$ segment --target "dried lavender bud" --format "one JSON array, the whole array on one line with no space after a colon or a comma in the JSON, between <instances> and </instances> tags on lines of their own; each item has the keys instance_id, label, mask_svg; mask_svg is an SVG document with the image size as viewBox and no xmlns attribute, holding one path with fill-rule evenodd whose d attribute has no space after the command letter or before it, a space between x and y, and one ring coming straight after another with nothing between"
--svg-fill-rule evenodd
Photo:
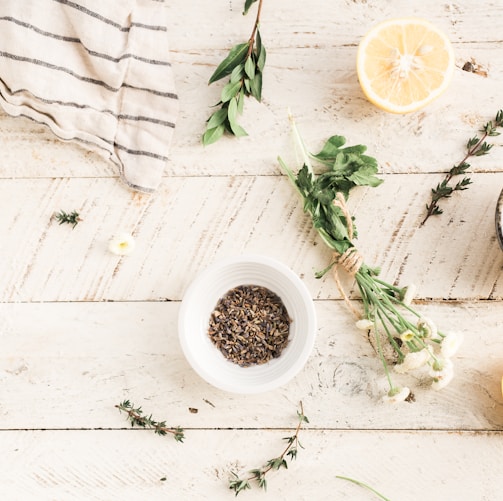
<instances>
[{"instance_id":1,"label":"dried lavender bud","mask_svg":"<svg viewBox=\"0 0 503 501\"><path fill-rule=\"evenodd\" d=\"M243 367L265 363L274 358L278 358L288 343L289 331L291 320L285 307L280 297L265 287L254 285L241 285L230 290L220 299L210 317L208 333L212 341L215 345L227 359Z\"/></svg>"}]
</instances>

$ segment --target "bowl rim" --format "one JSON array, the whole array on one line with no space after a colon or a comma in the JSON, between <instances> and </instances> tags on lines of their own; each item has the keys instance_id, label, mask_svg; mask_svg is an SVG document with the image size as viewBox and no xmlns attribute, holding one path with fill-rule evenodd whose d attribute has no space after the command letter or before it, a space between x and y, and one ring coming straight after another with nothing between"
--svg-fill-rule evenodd
<instances>
[{"instance_id":1,"label":"bowl rim","mask_svg":"<svg viewBox=\"0 0 503 501\"><path fill-rule=\"evenodd\" d=\"M502 189L498 198L496 206L495 217L496 236L500 247L503 251L503 189Z\"/></svg>"},{"instance_id":2,"label":"bowl rim","mask_svg":"<svg viewBox=\"0 0 503 501\"><path fill-rule=\"evenodd\" d=\"M261 393L275 389L285 384L301 371L308 359L313 349L317 333L317 319L313 299L306 285L296 273L281 261L266 255L246 253L222 258L215 261L199 273L187 288L183 296L179 312L178 323L178 338L185 357L191 367L200 377L213 386L227 392L243 394ZM247 263L272 268L283 277L302 303L306 322L305 334L303 338L300 352L287 369L268 381L249 384L238 383L231 378L225 380L217 376L197 360L187 336L191 304L204 284L209 282L215 274L238 265ZM280 359L273 359L265 364L243 368L226 359L219 353L222 365L231 364L232 370L240 370L249 371L245 374L255 375ZM239 279L240 284L251 283L253 277L249 280ZM214 298L214 305L222 295L215 293ZM219 349L213 346L217 353ZM208 337L208 344L212 341ZM285 349L287 351L291 342Z\"/></svg>"}]
</instances>

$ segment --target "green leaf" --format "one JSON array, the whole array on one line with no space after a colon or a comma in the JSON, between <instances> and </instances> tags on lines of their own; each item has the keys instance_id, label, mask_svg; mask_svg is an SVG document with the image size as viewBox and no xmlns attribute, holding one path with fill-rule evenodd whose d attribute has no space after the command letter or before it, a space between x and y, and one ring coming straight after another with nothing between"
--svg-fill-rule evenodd
<instances>
[{"instance_id":1,"label":"green leaf","mask_svg":"<svg viewBox=\"0 0 503 501\"><path fill-rule=\"evenodd\" d=\"M244 103L245 94L243 89L242 87L238 97L238 113L241 114L243 113Z\"/></svg>"},{"instance_id":2,"label":"green leaf","mask_svg":"<svg viewBox=\"0 0 503 501\"><path fill-rule=\"evenodd\" d=\"M227 118L227 109L226 107L222 107L211 115L207 121L207 129L211 129L216 127L224 122Z\"/></svg>"},{"instance_id":3,"label":"green leaf","mask_svg":"<svg viewBox=\"0 0 503 501\"><path fill-rule=\"evenodd\" d=\"M207 131L203 134L202 141L203 145L206 146L216 142L217 140L221 138L225 130L225 126L222 124L211 129L205 130Z\"/></svg>"},{"instance_id":4,"label":"green leaf","mask_svg":"<svg viewBox=\"0 0 503 501\"><path fill-rule=\"evenodd\" d=\"M262 83L262 74L260 73L256 73L254 78L250 82L250 87L251 93L256 100L260 102L261 101Z\"/></svg>"},{"instance_id":5,"label":"green leaf","mask_svg":"<svg viewBox=\"0 0 503 501\"><path fill-rule=\"evenodd\" d=\"M248 42L242 43L235 46L231 49L228 55L218 66L213 74L209 80L209 84L219 80L230 74L236 66L245 62L246 55L248 51Z\"/></svg>"},{"instance_id":6,"label":"green leaf","mask_svg":"<svg viewBox=\"0 0 503 501\"><path fill-rule=\"evenodd\" d=\"M248 135L248 134L245 129L238 124L236 123L232 124L230 124L232 132L236 137L243 137Z\"/></svg>"},{"instance_id":7,"label":"green leaf","mask_svg":"<svg viewBox=\"0 0 503 501\"><path fill-rule=\"evenodd\" d=\"M259 487L264 489L265 492L267 489L267 482L265 476L262 476L258 481L258 483Z\"/></svg>"},{"instance_id":8,"label":"green leaf","mask_svg":"<svg viewBox=\"0 0 503 501\"><path fill-rule=\"evenodd\" d=\"M303 414L302 414L298 411L297 410L297 414L298 416L300 421L302 422L309 423L308 417Z\"/></svg>"},{"instance_id":9,"label":"green leaf","mask_svg":"<svg viewBox=\"0 0 503 501\"><path fill-rule=\"evenodd\" d=\"M230 78L230 82L234 83L241 80L243 76L244 67L243 64L239 64L232 70Z\"/></svg>"},{"instance_id":10,"label":"green leaf","mask_svg":"<svg viewBox=\"0 0 503 501\"><path fill-rule=\"evenodd\" d=\"M257 29L256 42L256 51L257 61L256 65L258 70L262 73L265 66L266 58L266 50L262 43L260 32Z\"/></svg>"},{"instance_id":11,"label":"green leaf","mask_svg":"<svg viewBox=\"0 0 503 501\"><path fill-rule=\"evenodd\" d=\"M256 2L258 0L246 0L245 3L243 14L244 15L246 15L248 11L252 5L252 4Z\"/></svg>"},{"instance_id":12,"label":"green leaf","mask_svg":"<svg viewBox=\"0 0 503 501\"><path fill-rule=\"evenodd\" d=\"M230 100L228 110L228 121L231 132L237 137L242 137L247 135L246 131L237 123L238 109L238 97L235 97Z\"/></svg>"},{"instance_id":13,"label":"green leaf","mask_svg":"<svg viewBox=\"0 0 503 501\"><path fill-rule=\"evenodd\" d=\"M251 87L250 80L248 78L244 78L244 85L247 96L248 95L251 93Z\"/></svg>"},{"instance_id":14,"label":"green leaf","mask_svg":"<svg viewBox=\"0 0 503 501\"><path fill-rule=\"evenodd\" d=\"M475 137L469 139L467 143L466 148L469 150L478 143L479 139L475 136Z\"/></svg>"},{"instance_id":15,"label":"green leaf","mask_svg":"<svg viewBox=\"0 0 503 501\"><path fill-rule=\"evenodd\" d=\"M255 75L255 64L252 57L248 57L246 60L244 67L244 70L246 74L250 79L252 81Z\"/></svg>"},{"instance_id":16,"label":"green leaf","mask_svg":"<svg viewBox=\"0 0 503 501\"><path fill-rule=\"evenodd\" d=\"M382 184L383 180L378 178L374 175L376 171L374 167L368 166L364 166L358 170L348 177L349 180L353 181L356 185L361 186L365 186L376 187Z\"/></svg>"},{"instance_id":17,"label":"green leaf","mask_svg":"<svg viewBox=\"0 0 503 501\"><path fill-rule=\"evenodd\" d=\"M336 135L329 138L322 149L319 153L312 156L315 158L321 160L334 159L340 151L340 147L345 144L346 140L343 136Z\"/></svg>"},{"instance_id":18,"label":"green leaf","mask_svg":"<svg viewBox=\"0 0 503 501\"><path fill-rule=\"evenodd\" d=\"M236 96L229 101L228 112L228 119L230 124L235 123L237 118L238 112L238 97Z\"/></svg>"},{"instance_id":19,"label":"green leaf","mask_svg":"<svg viewBox=\"0 0 503 501\"><path fill-rule=\"evenodd\" d=\"M240 81L236 82L230 82L223 87L221 94L221 99L222 103L225 103L229 101L238 94L240 89L242 85Z\"/></svg>"}]
</instances>

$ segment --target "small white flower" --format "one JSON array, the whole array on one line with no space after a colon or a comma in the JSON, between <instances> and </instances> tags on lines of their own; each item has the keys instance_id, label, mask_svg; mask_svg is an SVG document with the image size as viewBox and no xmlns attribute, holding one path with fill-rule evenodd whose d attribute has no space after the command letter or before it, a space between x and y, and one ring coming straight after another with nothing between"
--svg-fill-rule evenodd
<instances>
[{"instance_id":1,"label":"small white flower","mask_svg":"<svg viewBox=\"0 0 503 501\"><path fill-rule=\"evenodd\" d=\"M396 403L404 401L409 397L410 393L410 389L407 387L399 388L401 387L394 387L383 397L383 401L389 403Z\"/></svg>"},{"instance_id":2,"label":"small white flower","mask_svg":"<svg viewBox=\"0 0 503 501\"><path fill-rule=\"evenodd\" d=\"M453 372L453 364L451 360L447 358L443 359L438 357L433 363L430 369L429 374L435 379L441 379L445 376L447 376Z\"/></svg>"},{"instance_id":3,"label":"small white flower","mask_svg":"<svg viewBox=\"0 0 503 501\"><path fill-rule=\"evenodd\" d=\"M426 364L430 358L431 354L429 349L426 348L416 352L411 352L407 353L402 363L394 365L394 370L399 373L405 373L412 370L419 368Z\"/></svg>"},{"instance_id":4,"label":"small white flower","mask_svg":"<svg viewBox=\"0 0 503 501\"><path fill-rule=\"evenodd\" d=\"M119 255L130 255L134 250L136 244L132 234L123 233L114 237L110 240L108 248L110 252Z\"/></svg>"},{"instance_id":5,"label":"small white flower","mask_svg":"<svg viewBox=\"0 0 503 501\"><path fill-rule=\"evenodd\" d=\"M374 323L371 321L365 318L358 320L355 324L358 329L366 331L371 329L374 327Z\"/></svg>"},{"instance_id":6,"label":"small white flower","mask_svg":"<svg viewBox=\"0 0 503 501\"><path fill-rule=\"evenodd\" d=\"M462 333L458 332L449 332L443 339L441 343L441 352L442 356L448 358L453 356L458 350L463 341L463 337Z\"/></svg>"},{"instance_id":7,"label":"small white flower","mask_svg":"<svg viewBox=\"0 0 503 501\"><path fill-rule=\"evenodd\" d=\"M400 336L401 340L404 342L411 341L413 338L414 340L415 334L409 329L407 329L407 330L401 333Z\"/></svg>"},{"instance_id":8,"label":"small white flower","mask_svg":"<svg viewBox=\"0 0 503 501\"><path fill-rule=\"evenodd\" d=\"M432 389L437 390L437 391L444 388L445 387L451 382L454 376L454 372L451 367L451 371L445 371L441 377L434 377L431 385Z\"/></svg>"},{"instance_id":9,"label":"small white flower","mask_svg":"<svg viewBox=\"0 0 503 501\"><path fill-rule=\"evenodd\" d=\"M415 285L411 284L405 288L405 292L403 296L402 303L408 306L410 306L411 305L416 293L417 289Z\"/></svg>"},{"instance_id":10,"label":"small white flower","mask_svg":"<svg viewBox=\"0 0 503 501\"><path fill-rule=\"evenodd\" d=\"M430 319L425 317L421 317L417 323L417 327L420 332L424 338L438 339L438 334L436 325Z\"/></svg>"}]
</instances>

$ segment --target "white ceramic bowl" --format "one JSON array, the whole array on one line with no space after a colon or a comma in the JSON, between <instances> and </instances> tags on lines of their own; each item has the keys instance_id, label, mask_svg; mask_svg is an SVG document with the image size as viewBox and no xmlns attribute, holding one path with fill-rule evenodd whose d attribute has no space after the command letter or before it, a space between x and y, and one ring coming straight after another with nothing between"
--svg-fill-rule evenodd
<instances>
[{"instance_id":1,"label":"white ceramic bowl","mask_svg":"<svg viewBox=\"0 0 503 501\"><path fill-rule=\"evenodd\" d=\"M245 255L218 261L198 275L184 295L180 309L178 322L180 343L185 356L192 367L201 377L214 386L226 391L244 394L259 393L271 390L287 383L303 368L313 348L317 327L313 301L305 285L293 271L280 262L265 256L255 255ZM265 364L243 367L228 360L212 342L208 334L210 316L220 298L228 291L239 285L256 285L268 288L279 296L286 308L291 319L289 341L279 357L272 359Z\"/></svg>"}]
</instances>

